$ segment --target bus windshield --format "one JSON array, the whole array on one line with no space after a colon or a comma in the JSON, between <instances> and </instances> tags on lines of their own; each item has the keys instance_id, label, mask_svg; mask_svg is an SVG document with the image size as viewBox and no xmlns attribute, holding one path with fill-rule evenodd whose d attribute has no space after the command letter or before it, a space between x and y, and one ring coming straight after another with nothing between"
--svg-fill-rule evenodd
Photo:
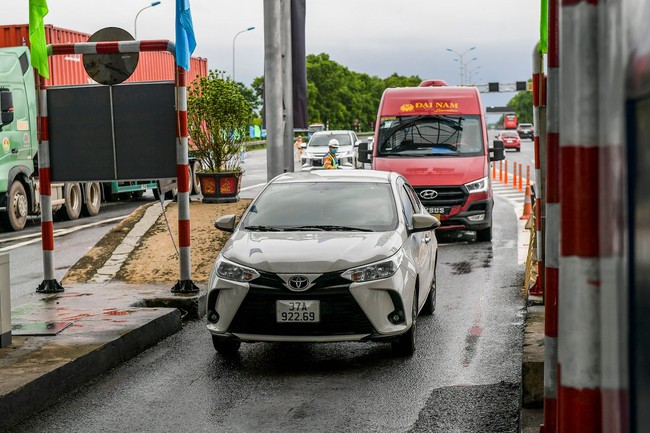
<instances>
[{"instance_id":1,"label":"bus windshield","mask_svg":"<svg viewBox=\"0 0 650 433\"><path fill-rule=\"evenodd\" d=\"M434 157L457 156L479 156L484 154L483 135L480 115L440 115L438 116L394 116L381 118L378 139L379 143L377 157Z\"/></svg>"}]
</instances>

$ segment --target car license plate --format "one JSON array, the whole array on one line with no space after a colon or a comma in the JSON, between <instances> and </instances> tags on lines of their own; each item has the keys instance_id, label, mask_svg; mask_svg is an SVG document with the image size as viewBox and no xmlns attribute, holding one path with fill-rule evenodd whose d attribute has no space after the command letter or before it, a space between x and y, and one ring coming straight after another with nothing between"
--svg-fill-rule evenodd
<instances>
[{"instance_id":1,"label":"car license plate","mask_svg":"<svg viewBox=\"0 0 650 433\"><path fill-rule=\"evenodd\" d=\"M429 213L437 217L438 217L447 213L445 208L443 207L428 207L426 208Z\"/></svg>"},{"instance_id":2,"label":"car license plate","mask_svg":"<svg viewBox=\"0 0 650 433\"><path fill-rule=\"evenodd\" d=\"M276 303L276 319L278 323L313 323L320 322L320 301L316 300L278 300Z\"/></svg>"}]
</instances>

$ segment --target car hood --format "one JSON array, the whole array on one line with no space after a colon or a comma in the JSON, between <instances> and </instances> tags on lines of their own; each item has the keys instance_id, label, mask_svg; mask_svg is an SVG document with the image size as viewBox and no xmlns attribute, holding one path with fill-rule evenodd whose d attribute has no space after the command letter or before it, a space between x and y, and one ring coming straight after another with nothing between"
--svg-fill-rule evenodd
<instances>
[{"instance_id":1,"label":"car hood","mask_svg":"<svg viewBox=\"0 0 650 433\"><path fill-rule=\"evenodd\" d=\"M400 249L403 242L403 230L386 232L253 232L242 230L234 233L220 253L227 259L258 270L276 273L320 273L339 271L380 260L392 255Z\"/></svg>"},{"instance_id":2,"label":"car hood","mask_svg":"<svg viewBox=\"0 0 650 433\"><path fill-rule=\"evenodd\" d=\"M373 169L395 172L402 174L412 186L420 186L460 185L480 179L487 176L486 168L487 166L484 155L474 157L447 157L425 158L388 158L374 157L373 162Z\"/></svg>"}]
</instances>

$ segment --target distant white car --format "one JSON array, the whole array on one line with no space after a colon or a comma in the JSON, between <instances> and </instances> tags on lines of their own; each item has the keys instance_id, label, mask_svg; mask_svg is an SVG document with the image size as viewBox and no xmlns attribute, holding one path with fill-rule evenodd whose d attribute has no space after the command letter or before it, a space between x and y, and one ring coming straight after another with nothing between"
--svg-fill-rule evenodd
<instances>
[{"instance_id":1,"label":"distant white car","mask_svg":"<svg viewBox=\"0 0 650 433\"><path fill-rule=\"evenodd\" d=\"M333 131L320 131L313 134L306 145L303 144L302 164L303 168L316 167L322 167L323 163L323 159L328 152L329 148L328 145L330 140L334 138L339 141L339 146L337 156L340 165L349 165L355 168L361 168L358 159L358 146L360 142L355 132L347 130L337 130Z\"/></svg>"},{"instance_id":2,"label":"distant white car","mask_svg":"<svg viewBox=\"0 0 650 433\"><path fill-rule=\"evenodd\" d=\"M226 356L236 353L242 342L310 342L365 341L392 342L396 353L408 356L415 351L417 318L419 314L433 314L436 302L437 241L434 231L441 223L428 213L405 178L396 173L368 170L315 170L308 172L285 173L273 179L251 204L237 225L235 215L224 216L215 221L216 228L232 233L213 266L208 285L207 304L207 323L216 351Z\"/></svg>"}]
</instances>

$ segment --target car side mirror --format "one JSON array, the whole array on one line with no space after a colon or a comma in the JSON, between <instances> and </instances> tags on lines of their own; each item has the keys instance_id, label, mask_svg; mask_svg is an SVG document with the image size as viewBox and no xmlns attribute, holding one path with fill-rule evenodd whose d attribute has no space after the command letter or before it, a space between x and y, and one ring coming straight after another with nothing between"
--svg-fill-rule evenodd
<instances>
[{"instance_id":1,"label":"car side mirror","mask_svg":"<svg viewBox=\"0 0 650 433\"><path fill-rule=\"evenodd\" d=\"M493 143L493 147L488 149L491 155L490 157L490 161L500 161L505 159L505 150L503 141L499 140L494 140Z\"/></svg>"},{"instance_id":2,"label":"car side mirror","mask_svg":"<svg viewBox=\"0 0 650 433\"><path fill-rule=\"evenodd\" d=\"M3 126L12 123L14 119L14 109L12 91L5 89L0 90L0 126Z\"/></svg>"},{"instance_id":3,"label":"car side mirror","mask_svg":"<svg viewBox=\"0 0 650 433\"><path fill-rule=\"evenodd\" d=\"M354 147L358 148L361 142L361 140L356 140L353 145Z\"/></svg>"},{"instance_id":4,"label":"car side mirror","mask_svg":"<svg viewBox=\"0 0 650 433\"><path fill-rule=\"evenodd\" d=\"M441 225L440 221L435 217L429 214L414 214L412 219L412 223L413 227L412 232L419 232L433 230L437 228Z\"/></svg>"},{"instance_id":5,"label":"car side mirror","mask_svg":"<svg viewBox=\"0 0 650 433\"><path fill-rule=\"evenodd\" d=\"M225 215L220 217L214 221L214 227L220 230L227 232L233 232L236 225L236 215Z\"/></svg>"},{"instance_id":6,"label":"car side mirror","mask_svg":"<svg viewBox=\"0 0 650 433\"><path fill-rule=\"evenodd\" d=\"M307 147L307 143L303 143L305 142L301 143L300 147L301 149L305 149Z\"/></svg>"}]
</instances>

